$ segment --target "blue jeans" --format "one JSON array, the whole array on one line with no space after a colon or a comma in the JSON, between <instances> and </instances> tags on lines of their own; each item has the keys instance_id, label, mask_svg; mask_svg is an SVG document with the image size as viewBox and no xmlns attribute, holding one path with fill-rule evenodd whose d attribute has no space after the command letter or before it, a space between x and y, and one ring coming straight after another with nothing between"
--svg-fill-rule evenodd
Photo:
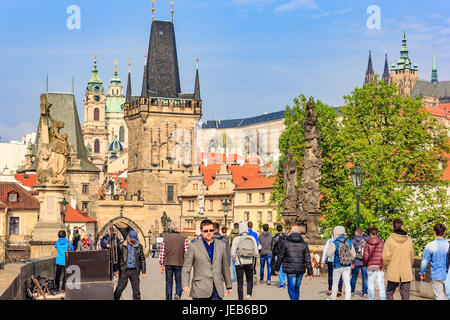
<instances>
[{"instance_id":1,"label":"blue jeans","mask_svg":"<svg viewBox=\"0 0 450 320\"><path fill-rule=\"evenodd\" d=\"M262 281L264 278L264 269L265 263L267 260L267 281L270 281L271 279L271 266L272 254L265 254L260 256L260 280Z\"/></svg>"},{"instance_id":2,"label":"blue jeans","mask_svg":"<svg viewBox=\"0 0 450 320\"><path fill-rule=\"evenodd\" d=\"M351 290L352 294L355 292L356 284L359 273L359 270L361 270L362 276L362 290L363 294L367 294L368 290L368 288L367 284L368 280L367 267L363 266L357 266L359 267L355 267L352 271L351 286Z\"/></svg>"},{"instance_id":3,"label":"blue jeans","mask_svg":"<svg viewBox=\"0 0 450 320\"><path fill-rule=\"evenodd\" d=\"M374 300L375 285L375 281L377 283L379 290L380 301L381 300L386 300L386 294L384 276L384 272L382 271L369 271L368 274L368 299L370 300Z\"/></svg>"},{"instance_id":4,"label":"blue jeans","mask_svg":"<svg viewBox=\"0 0 450 320\"><path fill-rule=\"evenodd\" d=\"M237 281L236 271L236 267L235 262L234 260L231 261L232 263L233 277L234 281Z\"/></svg>"},{"instance_id":5,"label":"blue jeans","mask_svg":"<svg viewBox=\"0 0 450 320\"><path fill-rule=\"evenodd\" d=\"M287 278L288 292L291 300L299 300L300 294L300 286L302 281L303 275L304 274L287 274Z\"/></svg>"},{"instance_id":6,"label":"blue jeans","mask_svg":"<svg viewBox=\"0 0 450 320\"><path fill-rule=\"evenodd\" d=\"M166 300L172 300L173 283L173 279L175 276L176 291L176 295L180 297L181 297L182 293L182 285L181 280L182 266L165 266L166 284Z\"/></svg>"}]
</instances>

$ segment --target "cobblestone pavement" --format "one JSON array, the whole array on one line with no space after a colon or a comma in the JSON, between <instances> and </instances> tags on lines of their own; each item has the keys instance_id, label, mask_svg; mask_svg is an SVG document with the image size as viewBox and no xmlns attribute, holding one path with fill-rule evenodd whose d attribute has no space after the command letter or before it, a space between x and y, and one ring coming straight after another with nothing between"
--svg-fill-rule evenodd
<instances>
[{"instance_id":1,"label":"cobblestone pavement","mask_svg":"<svg viewBox=\"0 0 450 320\"><path fill-rule=\"evenodd\" d=\"M165 276L160 273L158 259L154 258L147 258L147 278L143 281L141 277L141 298L144 300L165 300ZM302 282L300 290L300 300L324 300L328 298L327 293L328 289L327 278L326 277L313 277L310 282L305 276ZM271 285L257 283L254 287L252 296L253 300L289 300L289 296L286 288L282 289L278 287L280 283L277 276L272 276L272 281ZM132 300L132 295L131 284L129 283L122 296L122 300ZM356 287L356 293L351 300L367 300L361 297L361 281L359 280ZM231 297L225 297L225 300L237 300L237 283L233 282L233 291ZM411 295L411 300L427 300L417 296ZM396 300L400 300L398 289L394 296ZM186 300L191 299L183 293L182 300ZM259 279L259 265L257 265L258 281ZM375 293L375 298L378 299L378 289ZM341 296L338 300L345 300ZM172 291L175 291L175 283ZM246 291L244 283L244 295Z\"/></svg>"}]
</instances>

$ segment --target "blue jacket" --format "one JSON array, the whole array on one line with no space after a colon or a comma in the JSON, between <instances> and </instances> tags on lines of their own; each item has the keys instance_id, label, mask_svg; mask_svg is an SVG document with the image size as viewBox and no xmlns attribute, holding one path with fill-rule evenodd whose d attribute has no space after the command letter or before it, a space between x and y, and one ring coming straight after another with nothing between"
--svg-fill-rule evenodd
<instances>
[{"instance_id":1,"label":"blue jacket","mask_svg":"<svg viewBox=\"0 0 450 320\"><path fill-rule=\"evenodd\" d=\"M449 250L449 244L447 240L443 239L435 239L435 240L427 244L424 251L419 274L425 274L427 268L429 263L431 262L430 275L432 280L439 281L447 279L447 254Z\"/></svg>"},{"instance_id":2,"label":"blue jacket","mask_svg":"<svg viewBox=\"0 0 450 320\"><path fill-rule=\"evenodd\" d=\"M321 263L324 264L327 262L334 263L334 256L328 257L326 253L327 253L328 248L331 242L335 241L333 240L335 239L332 238L328 239L324 247L323 254L322 258Z\"/></svg>"},{"instance_id":3,"label":"blue jacket","mask_svg":"<svg viewBox=\"0 0 450 320\"><path fill-rule=\"evenodd\" d=\"M365 233L361 233L363 234L355 234L351 241L355 249L355 252L358 253L359 247L359 242L363 239L367 242L370 238L370 236ZM363 266L363 260L362 260L355 258L352 263L355 267L358 267Z\"/></svg>"},{"instance_id":4,"label":"blue jacket","mask_svg":"<svg viewBox=\"0 0 450 320\"><path fill-rule=\"evenodd\" d=\"M336 249L334 256L334 266L335 270L337 268L350 267L348 266L342 266L340 263L338 253L339 255L339 247L341 243L340 241L344 242L345 238L344 236L339 236L334 242ZM352 249L352 243L350 240L346 240L347 244L348 243L350 250Z\"/></svg>"},{"instance_id":5,"label":"blue jacket","mask_svg":"<svg viewBox=\"0 0 450 320\"><path fill-rule=\"evenodd\" d=\"M252 236L256 239L257 246L259 247L259 241L257 233L253 231L253 230L249 228L248 230L248 234Z\"/></svg>"},{"instance_id":6,"label":"blue jacket","mask_svg":"<svg viewBox=\"0 0 450 320\"><path fill-rule=\"evenodd\" d=\"M65 266L66 262L65 261L65 254L68 250L69 245L72 251L74 251L74 248L70 242L65 238L60 238L56 241L55 246L56 250L57 248L57 253L56 264L58 265Z\"/></svg>"}]
</instances>

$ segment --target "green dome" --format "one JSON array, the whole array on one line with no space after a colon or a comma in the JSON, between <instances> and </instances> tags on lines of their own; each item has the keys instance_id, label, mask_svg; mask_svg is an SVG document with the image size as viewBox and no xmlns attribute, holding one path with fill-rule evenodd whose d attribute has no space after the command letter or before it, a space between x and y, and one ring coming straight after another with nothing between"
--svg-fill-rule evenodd
<instances>
[{"instance_id":1,"label":"green dome","mask_svg":"<svg viewBox=\"0 0 450 320\"><path fill-rule=\"evenodd\" d=\"M105 111L106 113L119 112L124 112L123 110L123 106L125 102L126 99L123 97L107 97L106 100L106 107Z\"/></svg>"},{"instance_id":2,"label":"green dome","mask_svg":"<svg viewBox=\"0 0 450 320\"><path fill-rule=\"evenodd\" d=\"M117 154L118 153L123 153L124 149L122 145L117 139L117 135L116 134L114 141L109 145L108 152Z\"/></svg>"}]
</instances>

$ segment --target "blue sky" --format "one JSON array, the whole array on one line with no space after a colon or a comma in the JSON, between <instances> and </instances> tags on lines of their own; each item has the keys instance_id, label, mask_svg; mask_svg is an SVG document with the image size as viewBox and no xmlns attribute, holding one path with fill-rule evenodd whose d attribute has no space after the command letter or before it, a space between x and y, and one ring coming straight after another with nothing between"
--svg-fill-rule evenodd
<instances>
[{"instance_id":1,"label":"blue sky","mask_svg":"<svg viewBox=\"0 0 450 320\"><path fill-rule=\"evenodd\" d=\"M200 76L204 111L203 120L240 118L281 110L301 93L317 98L335 107L343 103L343 97L363 82L367 63L368 51L372 49L375 71L382 74L385 52L390 64L398 59L402 35L402 29L406 29L411 58L419 67L419 78L429 80L431 76L433 45L436 46L440 80L450 80L450 1L390 0L175 0L175 23L182 92L193 92L196 56L200 57ZM39 95L45 91L45 74L49 73L49 91L71 92L71 77L75 76L75 92L80 118L83 122L83 99L93 62L93 54L97 52L100 76L106 87L113 75L114 59L119 61L119 75L126 84L129 57L132 62L133 93L139 93L141 89L144 55L147 51L151 24L151 0L40 0L1 0L0 23L0 86L1 98L0 134L2 142L20 138L24 134L36 130L39 117ZM381 30L369 30L365 24L369 16L366 11L371 4L381 8ZM70 14L65 12L70 5L78 5L81 11L81 29L70 30L65 26ZM156 0L156 19L170 20L170 0Z\"/></svg>"}]
</instances>

